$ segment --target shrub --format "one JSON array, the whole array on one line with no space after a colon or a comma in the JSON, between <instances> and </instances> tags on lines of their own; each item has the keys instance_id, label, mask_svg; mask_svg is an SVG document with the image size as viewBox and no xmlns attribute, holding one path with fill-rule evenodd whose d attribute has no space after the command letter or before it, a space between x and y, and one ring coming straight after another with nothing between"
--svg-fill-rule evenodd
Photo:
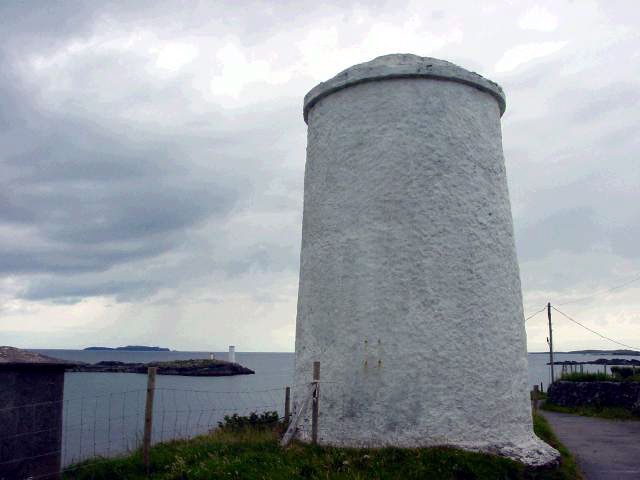
<instances>
[{"instance_id":1,"label":"shrub","mask_svg":"<svg viewBox=\"0 0 640 480\"><path fill-rule=\"evenodd\" d=\"M612 374L624 380L633 380L638 381L637 378L640 377L640 370L638 371L634 368L630 367L612 366L611 369Z\"/></svg>"},{"instance_id":2,"label":"shrub","mask_svg":"<svg viewBox=\"0 0 640 480\"><path fill-rule=\"evenodd\" d=\"M595 373L584 373L574 372L572 373L566 373L562 374L560 380L565 381L584 382L607 381L613 381L616 379L614 377L601 372Z\"/></svg>"},{"instance_id":3,"label":"shrub","mask_svg":"<svg viewBox=\"0 0 640 480\"><path fill-rule=\"evenodd\" d=\"M228 415L224 415L224 421L218 423L218 429L225 431L236 432L247 429L256 430L273 430L281 428L285 424L280 419L277 411L267 411L259 414L254 412L247 416L239 416L238 414Z\"/></svg>"},{"instance_id":4,"label":"shrub","mask_svg":"<svg viewBox=\"0 0 640 480\"><path fill-rule=\"evenodd\" d=\"M640 381L640 371L636 371L634 375L634 370L630 367L619 367L613 366L611 368L612 374L606 374L602 372L592 373L581 373L577 372L567 373L563 373L558 380L566 381L583 382L608 381L609 382L636 382Z\"/></svg>"}]
</instances>

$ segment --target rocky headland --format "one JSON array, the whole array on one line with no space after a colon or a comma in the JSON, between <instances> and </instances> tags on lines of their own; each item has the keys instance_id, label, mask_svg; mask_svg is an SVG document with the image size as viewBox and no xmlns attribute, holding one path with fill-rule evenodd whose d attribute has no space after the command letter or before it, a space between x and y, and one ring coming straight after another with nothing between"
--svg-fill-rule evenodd
<instances>
[{"instance_id":1,"label":"rocky headland","mask_svg":"<svg viewBox=\"0 0 640 480\"><path fill-rule=\"evenodd\" d=\"M561 361L553 361L554 365L607 365L626 366L624 365L633 366L640 366L640 360L634 359L618 359L620 358L608 359L601 358L596 360L580 361L567 360ZM547 365L551 364L547 361Z\"/></svg>"},{"instance_id":2,"label":"rocky headland","mask_svg":"<svg viewBox=\"0 0 640 480\"><path fill-rule=\"evenodd\" d=\"M184 360L162 361L144 363L128 363L116 361L102 361L94 364L84 363L80 363L69 369L70 372L96 372L137 373L146 374L148 367L157 367L157 374L162 375L205 376L225 376L255 374L255 371L238 364L219 360L197 359Z\"/></svg>"}]
</instances>

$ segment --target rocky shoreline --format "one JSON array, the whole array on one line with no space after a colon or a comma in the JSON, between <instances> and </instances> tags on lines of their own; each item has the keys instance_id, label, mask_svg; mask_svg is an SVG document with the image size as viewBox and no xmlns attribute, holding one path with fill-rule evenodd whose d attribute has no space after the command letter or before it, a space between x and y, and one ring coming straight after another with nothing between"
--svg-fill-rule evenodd
<instances>
[{"instance_id":1,"label":"rocky shoreline","mask_svg":"<svg viewBox=\"0 0 640 480\"><path fill-rule=\"evenodd\" d=\"M83 363L79 363L68 369L69 372L84 372L135 373L146 374L148 367L157 367L157 374L162 375L205 376L225 376L254 374L254 371L239 364L218 360L196 359L189 360L180 360L144 363L128 363L116 361L104 361L93 364Z\"/></svg>"},{"instance_id":2,"label":"rocky shoreline","mask_svg":"<svg viewBox=\"0 0 640 480\"><path fill-rule=\"evenodd\" d=\"M553 361L554 365L598 365L635 366L640 366L640 360L632 359L621 359L617 358L611 359L606 359L600 358L600 359L581 362L581 361L566 360L564 361ZM551 364L547 361L547 365Z\"/></svg>"}]
</instances>

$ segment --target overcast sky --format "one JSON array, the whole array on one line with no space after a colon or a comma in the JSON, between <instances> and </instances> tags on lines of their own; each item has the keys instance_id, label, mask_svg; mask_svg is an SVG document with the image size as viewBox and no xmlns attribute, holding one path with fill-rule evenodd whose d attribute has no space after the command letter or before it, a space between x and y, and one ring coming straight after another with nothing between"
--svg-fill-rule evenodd
<instances>
[{"instance_id":1,"label":"overcast sky","mask_svg":"<svg viewBox=\"0 0 640 480\"><path fill-rule=\"evenodd\" d=\"M640 277L640 5L637 1L509 2L470 1L422 2L217 1L189 2L39 2L32 0L0 2L0 344L37 348L82 348L89 345L150 344L185 350L221 350L234 343L240 351L293 351L296 309L306 136L301 100L309 89L353 64L391 53L409 53L446 59L500 83L507 95L507 109L501 123L517 240L526 315L540 309L548 301L559 304L597 293L594 298L558 307L587 326L640 349L640 281L610 292L602 291ZM557 350L617 347L557 316L553 335ZM546 318L542 313L527 322L529 350L546 350Z\"/></svg>"}]
</instances>

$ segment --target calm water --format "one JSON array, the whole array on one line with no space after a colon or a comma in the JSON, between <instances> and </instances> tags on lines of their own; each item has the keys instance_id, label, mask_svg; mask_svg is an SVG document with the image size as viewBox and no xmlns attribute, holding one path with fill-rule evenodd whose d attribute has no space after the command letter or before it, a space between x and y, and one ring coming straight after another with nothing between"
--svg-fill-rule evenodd
<instances>
[{"instance_id":1,"label":"calm water","mask_svg":"<svg viewBox=\"0 0 640 480\"><path fill-rule=\"evenodd\" d=\"M194 377L157 375L153 422L153 442L188 437L211 430L225 415L246 414L255 411L278 411L282 416L284 408L284 387L292 382L294 357L292 353L247 353L238 352L235 357L237 362L254 370L257 374L226 377ZM80 460L96 456L112 456L129 450L139 445L144 427L144 416L147 375L120 373L98 373L78 372L65 374L63 410L63 434L62 459L65 466ZM67 360L88 362L92 363L104 360L131 362L201 358L209 358L209 352L146 352L55 350L35 350L46 355ZM215 353L216 358L227 359L226 353Z\"/></svg>"},{"instance_id":2,"label":"calm water","mask_svg":"<svg viewBox=\"0 0 640 480\"><path fill-rule=\"evenodd\" d=\"M228 377L192 377L159 375L157 379L154 409L153 440L158 441L191 436L208 431L227 414L237 413L244 414L254 411L276 410L283 414L284 387L293 381L294 353L249 353L237 352L235 361L254 370L257 374ZM111 456L128 450L138 445L143 431L146 376L138 374L108 373L66 373L65 378L63 436L63 464L67 465L78 460L98 455ZM200 358L209 358L209 352L138 352L116 351L36 350L46 355L68 360L94 363L103 360L130 362ZM549 380L548 354L529 354L529 385L542 383L546 391ZM598 355L556 354L555 361L569 360L584 361L615 357ZM601 366L584 366L590 371L602 370ZM226 359L228 354L217 352L215 358ZM628 359L640 357L621 357Z\"/></svg>"},{"instance_id":3,"label":"calm water","mask_svg":"<svg viewBox=\"0 0 640 480\"><path fill-rule=\"evenodd\" d=\"M532 354L528 354L529 372L529 384L533 386L542 382L545 390L550 382L550 367L546 364L550 361L548 353L544 354ZM633 359L640 360L640 356L620 356L584 354L572 354L554 353L554 361L576 361L581 362L597 360L598 358L612 359L616 358L629 360ZM584 372L603 372L603 366L601 365L584 365ZM562 366L556 365L554 369L557 378L560 374ZM609 366L606 372L610 372Z\"/></svg>"}]
</instances>

